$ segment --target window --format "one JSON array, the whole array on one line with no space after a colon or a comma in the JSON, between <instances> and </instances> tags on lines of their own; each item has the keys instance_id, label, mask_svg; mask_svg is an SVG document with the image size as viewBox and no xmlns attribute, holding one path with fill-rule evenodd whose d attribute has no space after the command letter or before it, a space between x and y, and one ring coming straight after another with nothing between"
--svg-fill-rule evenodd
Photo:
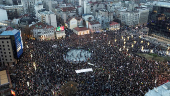
<instances>
[{"instance_id":1,"label":"window","mask_svg":"<svg viewBox=\"0 0 170 96\"><path fill-rule=\"evenodd\" d=\"M10 50L10 48L7 49Z\"/></svg>"},{"instance_id":2,"label":"window","mask_svg":"<svg viewBox=\"0 0 170 96\"><path fill-rule=\"evenodd\" d=\"M3 47L5 46L4 44Z\"/></svg>"},{"instance_id":3,"label":"window","mask_svg":"<svg viewBox=\"0 0 170 96\"><path fill-rule=\"evenodd\" d=\"M1 42L4 43L4 41Z\"/></svg>"},{"instance_id":4,"label":"window","mask_svg":"<svg viewBox=\"0 0 170 96\"><path fill-rule=\"evenodd\" d=\"M0 56L3 57L3 55Z\"/></svg>"},{"instance_id":5,"label":"window","mask_svg":"<svg viewBox=\"0 0 170 96\"><path fill-rule=\"evenodd\" d=\"M6 54L6 52L3 53Z\"/></svg>"},{"instance_id":6,"label":"window","mask_svg":"<svg viewBox=\"0 0 170 96\"><path fill-rule=\"evenodd\" d=\"M7 62L7 59L6 60Z\"/></svg>"},{"instance_id":7,"label":"window","mask_svg":"<svg viewBox=\"0 0 170 96\"><path fill-rule=\"evenodd\" d=\"M9 55L10 57L12 56L10 55Z\"/></svg>"},{"instance_id":8,"label":"window","mask_svg":"<svg viewBox=\"0 0 170 96\"><path fill-rule=\"evenodd\" d=\"M7 43L9 43L8 40Z\"/></svg>"},{"instance_id":9,"label":"window","mask_svg":"<svg viewBox=\"0 0 170 96\"><path fill-rule=\"evenodd\" d=\"M10 46L8 45L7 45L8 47Z\"/></svg>"},{"instance_id":10,"label":"window","mask_svg":"<svg viewBox=\"0 0 170 96\"><path fill-rule=\"evenodd\" d=\"M1 47L0 49L1 51Z\"/></svg>"},{"instance_id":11,"label":"window","mask_svg":"<svg viewBox=\"0 0 170 96\"><path fill-rule=\"evenodd\" d=\"M4 50L5 52L5 47Z\"/></svg>"},{"instance_id":12,"label":"window","mask_svg":"<svg viewBox=\"0 0 170 96\"><path fill-rule=\"evenodd\" d=\"M12 61L12 59L9 60Z\"/></svg>"},{"instance_id":13,"label":"window","mask_svg":"<svg viewBox=\"0 0 170 96\"><path fill-rule=\"evenodd\" d=\"M5 57L7 57L6 54Z\"/></svg>"},{"instance_id":14,"label":"window","mask_svg":"<svg viewBox=\"0 0 170 96\"><path fill-rule=\"evenodd\" d=\"M8 53L11 54L11 52Z\"/></svg>"}]
</instances>

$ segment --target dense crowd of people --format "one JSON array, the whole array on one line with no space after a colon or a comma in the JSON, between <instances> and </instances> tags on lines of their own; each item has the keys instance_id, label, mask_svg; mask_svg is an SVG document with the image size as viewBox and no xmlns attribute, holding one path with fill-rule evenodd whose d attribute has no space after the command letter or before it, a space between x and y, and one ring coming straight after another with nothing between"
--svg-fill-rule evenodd
<instances>
[{"instance_id":1,"label":"dense crowd of people","mask_svg":"<svg viewBox=\"0 0 170 96\"><path fill-rule=\"evenodd\" d=\"M54 94L62 95L59 91L61 86L65 84L66 82L71 81L78 83L78 90L76 94L78 96L143 96L148 90L160 85L170 79L166 73L168 69L166 62L157 62L152 60L148 60L135 54L138 50L134 49L141 49L141 45L147 48L151 48L155 45L152 44L148 45L148 41L144 41L141 43L142 39L134 36L125 36L123 37L118 34L106 33L100 33L98 34L79 36L73 35L70 37L63 39L57 40L43 41L29 40L25 43L30 48L24 47L24 52L19 62L16 66L16 78L11 78L13 83L15 81L15 89L17 96L35 96L33 95L42 96L49 96L54 95L53 90L59 92ZM71 62L68 62L63 59L63 54L66 54L68 48L77 48L80 47L88 50L92 53L92 57L86 62L82 62L75 64ZM91 72L76 74L75 69L93 68L93 72ZM89 65L88 66L88 62L95 65L96 66ZM51 47L54 45L58 46L55 48Z\"/></svg>"}]
</instances>

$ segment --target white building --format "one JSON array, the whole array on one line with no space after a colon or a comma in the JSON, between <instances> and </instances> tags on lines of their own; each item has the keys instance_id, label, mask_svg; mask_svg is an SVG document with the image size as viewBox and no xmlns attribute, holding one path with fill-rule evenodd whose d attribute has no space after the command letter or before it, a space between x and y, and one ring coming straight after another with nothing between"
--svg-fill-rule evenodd
<instances>
[{"instance_id":1,"label":"white building","mask_svg":"<svg viewBox=\"0 0 170 96\"><path fill-rule=\"evenodd\" d=\"M41 22L46 23L53 26L53 27L57 27L57 22L55 13L54 13L51 11L41 11L43 12L39 12L38 15L38 20Z\"/></svg>"},{"instance_id":2,"label":"white building","mask_svg":"<svg viewBox=\"0 0 170 96\"><path fill-rule=\"evenodd\" d=\"M105 25L111 21L113 21L113 12L109 11L105 9L101 9L97 12L96 13L96 18L100 23L102 27L102 28L106 28L109 26Z\"/></svg>"},{"instance_id":3,"label":"white building","mask_svg":"<svg viewBox=\"0 0 170 96\"><path fill-rule=\"evenodd\" d=\"M138 9L139 13L139 25L147 25L149 13L149 9L144 9L146 8L142 9Z\"/></svg>"},{"instance_id":4,"label":"white building","mask_svg":"<svg viewBox=\"0 0 170 96\"><path fill-rule=\"evenodd\" d=\"M33 9L34 10L35 1L37 0L22 0L22 4L24 9L24 14L30 13L34 13Z\"/></svg>"},{"instance_id":5,"label":"white building","mask_svg":"<svg viewBox=\"0 0 170 96\"><path fill-rule=\"evenodd\" d=\"M101 32L101 24L97 21L89 21L89 25L88 25L91 33L97 32Z\"/></svg>"},{"instance_id":6,"label":"white building","mask_svg":"<svg viewBox=\"0 0 170 96\"><path fill-rule=\"evenodd\" d=\"M65 24L67 27L67 28L72 29L76 27L77 27L78 23L76 18L73 17L73 18L68 19L67 23L66 21Z\"/></svg>"},{"instance_id":7,"label":"white building","mask_svg":"<svg viewBox=\"0 0 170 96\"><path fill-rule=\"evenodd\" d=\"M0 9L0 14L1 18L0 16L0 21L8 20L7 11L3 9Z\"/></svg>"},{"instance_id":8,"label":"white building","mask_svg":"<svg viewBox=\"0 0 170 96\"><path fill-rule=\"evenodd\" d=\"M120 24L116 22L112 22L114 21L110 22L109 26L110 24L109 29L110 30L119 30L120 28Z\"/></svg>"},{"instance_id":9,"label":"white building","mask_svg":"<svg viewBox=\"0 0 170 96\"><path fill-rule=\"evenodd\" d=\"M65 31L65 30L61 31L56 31L56 37L57 39L64 38L65 38L65 34L66 36Z\"/></svg>"},{"instance_id":10,"label":"white building","mask_svg":"<svg viewBox=\"0 0 170 96\"><path fill-rule=\"evenodd\" d=\"M55 30L54 32L54 27L52 26L47 25L41 22L37 22L39 23L35 24L32 26L31 27L32 30L30 31L33 33L33 37L37 39L38 40L43 41L44 40L48 40L55 39L55 33L54 35Z\"/></svg>"},{"instance_id":11,"label":"white building","mask_svg":"<svg viewBox=\"0 0 170 96\"><path fill-rule=\"evenodd\" d=\"M35 15L38 19L38 11L42 9L43 9L43 5L42 2L37 2L34 6L35 11Z\"/></svg>"},{"instance_id":12,"label":"white building","mask_svg":"<svg viewBox=\"0 0 170 96\"><path fill-rule=\"evenodd\" d=\"M139 24L140 13L137 11L138 12L133 12L129 11L131 12L127 11L121 11L120 13L120 17L121 23L122 23L129 26L135 26Z\"/></svg>"}]
</instances>

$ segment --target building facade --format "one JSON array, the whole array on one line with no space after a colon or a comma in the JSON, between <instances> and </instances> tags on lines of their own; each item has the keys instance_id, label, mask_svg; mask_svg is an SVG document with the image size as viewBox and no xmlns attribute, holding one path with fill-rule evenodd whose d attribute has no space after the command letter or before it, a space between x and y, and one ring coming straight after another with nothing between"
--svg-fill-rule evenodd
<instances>
[{"instance_id":1,"label":"building facade","mask_svg":"<svg viewBox=\"0 0 170 96\"><path fill-rule=\"evenodd\" d=\"M157 2L153 7L153 9L150 13L148 23L149 31L149 35L155 34L162 37L169 38L170 36L170 21L169 23L170 19L170 3L166 2L167 3L163 2Z\"/></svg>"},{"instance_id":2,"label":"building facade","mask_svg":"<svg viewBox=\"0 0 170 96\"><path fill-rule=\"evenodd\" d=\"M110 22L109 26L110 24L109 30L119 30L120 28L120 24L116 22L112 22L114 21Z\"/></svg>"},{"instance_id":3,"label":"building facade","mask_svg":"<svg viewBox=\"0 0 170 96\"><path fill-rule=\"evenodd\" d=\"M57 22L55 13L54 13L51 11L42 11L38 13L38 20L41 22L46 23L54 27L57 27Z\"/></svg>"},{"instance_id":4,"label":"building facade","mask_svg":"<svg viewBox=\"0 0 170 96\"><path fill-rule=\"evenodd\" d=\"M21 35L21 31L19 30L13 29L15 30L5 31L4 32L0 34L0 59L2 64L6 66L8 66L12 65L16 63L18 58L20 58L21 54L22 56L23 50L23 44Z\"/></svg>"},{"instance_id":5,"label":"building facade","mask_svg":"<svg viewBox=\"0 0 170 96\"><path fill-rule=\"evenodd\" d=\"M35 24L32 26L31 27L32 30L30 31L33 33L33 37L40 41L46 40L50 40L55 39L55 34L54 33L55 31L53 26L50 26L45 24L41 22L37 22L39 23Z\"/></svg>"},{"instance_id":6,"label":"building facade","mask_svg":"<svg viewBox=\"0 0 170 96\"><path fill-rule=\"evenodd\" d=\"M97 21L89 21L89 25L88 25L91 33L97 32L101 32L101 24Z\"/></svg>"},{"instance_id":7,"label":"building facade","mask_svg":"<svg viewBox=\"0 0 170 96\"><path fill-rule=\"evenodd\" d=\"M73 28L73 32L78 35L81 35L90 34L90 30L88 28L84 27L75 27L77 28Z\"/></svg>"}]
</instances>

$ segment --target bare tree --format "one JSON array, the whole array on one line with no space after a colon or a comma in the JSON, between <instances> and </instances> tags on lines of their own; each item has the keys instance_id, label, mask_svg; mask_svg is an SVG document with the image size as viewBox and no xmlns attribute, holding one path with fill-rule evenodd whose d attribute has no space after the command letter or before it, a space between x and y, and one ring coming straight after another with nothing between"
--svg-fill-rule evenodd
<instances>
[{"instance_id":1,"label":"bare tree","mask_svg":"<svg viewBox=\"0 0 170 96\"><path fill-rule=\"evenodd\" d=\"M63 96L75 96L78 89L77 88L78 84L76 82L70 81L68 82L61 87L61 92Z\"/></svg>"}]
</instances>

